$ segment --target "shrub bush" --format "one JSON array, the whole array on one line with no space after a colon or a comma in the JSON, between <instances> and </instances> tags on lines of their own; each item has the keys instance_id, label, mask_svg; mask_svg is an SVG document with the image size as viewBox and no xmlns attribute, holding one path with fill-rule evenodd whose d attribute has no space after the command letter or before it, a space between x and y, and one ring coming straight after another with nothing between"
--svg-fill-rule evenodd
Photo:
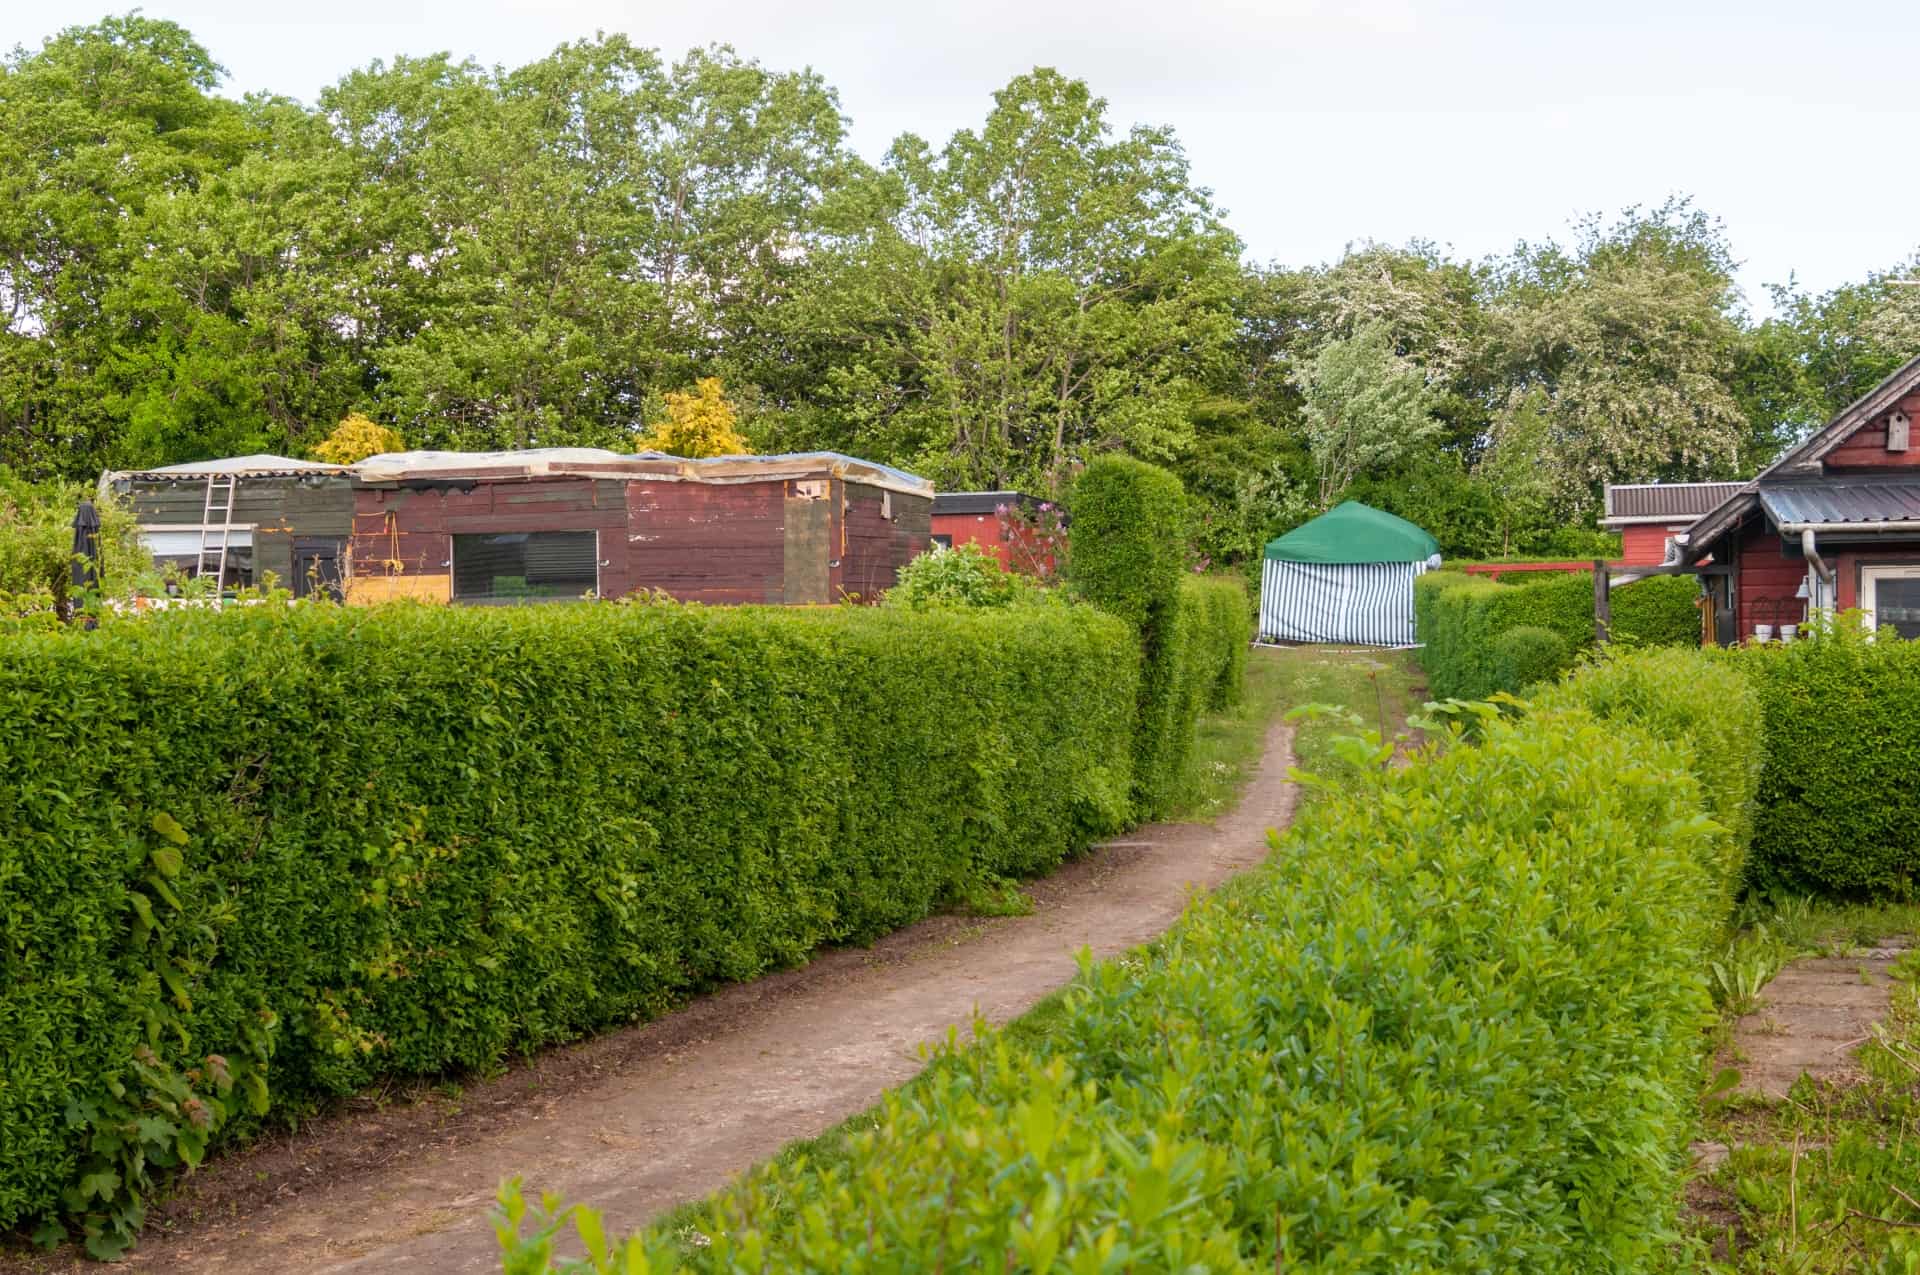
<instances>
[{"instance_id":1,"label":"shrub bush","mask_svg":"<svg viewBox=\"0 0 1920 1275\"><path fill-rule=\"evenodd\" d=\"M1519 626L1494 637L1491 655L1494 673L1501 686L1517 689L1526 688L1557 678L1573 661L1573 647L1564 636L1553 630L1535 626Z\"/></svg>"},{"instance_id":2,"label":"shrub bush","mask_svg":"<svg viewBox=\"0 0 1920 1275\"><path fill-rule=\"evenodd\" d=\"M1709 866L1725 892L1719 905L1726 913L1741 882L1754 831L1756 803L1767 746L1761 695L1749 675L1714 652L1670 648L1615 652L1576 671L1559 684L1537 691L1534 702L1539 708L1580 707L1601 720L1625 722L1682 749L1700 786L1707 809L1725 830L1718 859Z\"/></svg>"},{"instance_id":3,"label":"shrub bush","mask_svg":"<svg viewBox=\"0 0 1920 1275\"><path fill-rule=\"evenodd\" d=\"M969 543L952 548L936 546L899 568L896 584L882 595L885 606L920 608L934 605L983 606L1006 606L1039 598L1044 592L1027 576L1002 569L998 559L977 544Z\"/></svg>"},{"instance_id":4,"label":"shrub bush","mask_svg":"<svg viewBox=\"0 0 1920 1275\"><path fill-rule=\"evenodd\" d=\"M1166 813L1191 751L1195 722L1204 706L1224 707L1237 698L1244 671L1245 649L1252 636L1246 593L1233 582L1219 578L1200 580L1183 571L1185 495L1177 478L1164 470L1124 457L1103 457L1090 465L1074 486L1070 535L1070 581L1079 595L1135 625L1142 650L1133 771L1134 810L1141 819Z\"/></svg>"},{"instance_id":5,"label":"shrub bush","mask_svg":"<svg viewBox=\"0 0 1920 1275\"><path fill-rule=\"evenodd\" d=\"M63 1210L111 1251L139 1219L121 1185L200 1153L220 1120L239 1130L268 1105L291 1112L385 1076L487 1066L507 1054L655 1012L693 989L798 960L823 940L861 940L919 917L978 877L1034 874L1119 825L1126 812L1137 659L1128 626L1091 608L726 610L655 606L346 609L265 605L226 612L177 612L82 633L20 634L0 649L0 1163L0 1226Z\"/></svg>"},{"instance_id":6,"label":"shrub bush","mask_svg":"<svg viewBox=\"0 0 1920 1275\"><path fill-rule=\"evenodd\" d=\"M1863 633L1856 624L1844 620L1827 633L1793 643L1749 647L1724 657L1747 671L1757 685L1765 723L1766 757L1760 780L1751 876L1756 886L1858 898L1880 896L1912 900L1920 891L1920 790L1915 784L1920 758L1920 643Z\"/></svg>"},{"instance_id":7,"label":"shrub bush","mask_svg":"<svg viewBox=\"0 0 1920 1275\"><path fill-rule=\"evenodd\" d=\"M1070 504L1069 553L1070 583L1079 595L1145 631L1173 604L1182 578L1186 519L1186 496L1178 478L1166 470L1123 456L1103 456L1091 462L1073 485Z\"/></svg>"},{"instance_id":8,"label":"shrub bush","mask_svg":"<svg viewBox=\"0 0 1920 1275\"><path fill-rule=\"evenodd\" d=\"M972 1048L947 1050L917 1084L885 1099L875 1129L852 1136L845 1162L769 1164L715 1198L701 1227L712 1243L684 1254L694 1271L878 1272L923 1269L1302 1271L1470 1270L1607 1271L1637 1269L1671 1234L1710 1004L1701 972L1720 888L1704 867L1715 834L1681 750L1573 709L1487 723L1480 746L1457 746L1314 803L1268 865L1235 887L1200 900L1146 959L1087 968L1062 1027L1026 1047L990 1031ZM655 1231L633 1245L670 1259L674 1237Z\"/></svg>"},{"instance_id":9,"label":"shrub bush","mask_svg":"<svg viewBox=\"0 0 1920 1275\"><path fill-rule=\"evenodd\" d=\"M1593 585L1591 573L1559 574L1510 585L1451 571L1425 573L1415 584L1416 626L1421 648L1420 657L1433 693L1440 698L1480 699L1497 692L1521 689L1504 681L1493 647L1500 634L1519 627L1547 628L1560 634L1576 653L1594 646ZM1622 646L1699 646L1701 630L1696 583L1687 577L1653 577L1615 588L1612 597L1612 639Z\"/></svg>"}]
</instances>

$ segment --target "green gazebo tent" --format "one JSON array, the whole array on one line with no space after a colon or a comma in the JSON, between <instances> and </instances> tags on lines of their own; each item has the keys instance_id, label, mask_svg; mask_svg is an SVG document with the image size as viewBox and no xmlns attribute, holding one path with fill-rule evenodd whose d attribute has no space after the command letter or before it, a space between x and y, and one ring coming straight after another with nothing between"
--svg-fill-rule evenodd
<instances>
[{"instance_id":1,"label":"green gazebo tent","mask_svg":"<svg viewBox=\"0 0 1920 1275\"><path fill-rule=\"evenodd\" d=\"M1260 604L1260 636L1263 641L1322 642L1404 647L1414 643L1413 579L1439 562L1437 541L1414 523L1350 500L1267 544L1264 554Z\"/></svg>"}]
</instances>

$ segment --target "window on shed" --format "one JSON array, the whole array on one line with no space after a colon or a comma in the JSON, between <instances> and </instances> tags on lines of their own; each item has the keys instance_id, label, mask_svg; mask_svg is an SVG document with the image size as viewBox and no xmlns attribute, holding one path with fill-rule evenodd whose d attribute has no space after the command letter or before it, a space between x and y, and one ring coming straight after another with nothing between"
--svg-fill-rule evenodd
<instances>
[{"instance_id":1,"label":"window on shed","mask_svg":"<svg viewBox=\"0 0 1920 1275\"><path fill-rule=\"evenodd\" d=\"M453 596L455 601L493 603L573 599L597 589L597 534L592 531L568 531L465 535L453 535Z\"/></svg>"}]
</instances>

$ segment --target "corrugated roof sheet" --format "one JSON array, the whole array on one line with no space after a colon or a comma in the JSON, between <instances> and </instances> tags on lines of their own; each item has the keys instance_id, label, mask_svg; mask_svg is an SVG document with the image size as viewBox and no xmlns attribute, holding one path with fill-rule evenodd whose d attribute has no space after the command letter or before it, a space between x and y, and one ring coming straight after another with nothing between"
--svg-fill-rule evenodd
<instances>
[{"instance_id":1,"label":"corrugated roof sheet","mask_svg":"<svg viewBox=\"0 0 1920 1275\"><path fill-rule=\"evenodd\" d=\"M1920 520L1920 480L1793 484L1763 487L1759 494L1763 506L1774 524L1865 523Z\"/></svg>"},{"instance_id":2,"label":"corrugated roof sheet","mask_svg":"<svg viewBox=\"0 0 1920 1275\"><path fill-rule=\"evenodd\" d=\"M1714 509L1743 486L1741 482L1704 482L1607 486L1605 493L1606 518L1670 517L1691 519L1700 517Z\"/></svg>"}]
</instances>

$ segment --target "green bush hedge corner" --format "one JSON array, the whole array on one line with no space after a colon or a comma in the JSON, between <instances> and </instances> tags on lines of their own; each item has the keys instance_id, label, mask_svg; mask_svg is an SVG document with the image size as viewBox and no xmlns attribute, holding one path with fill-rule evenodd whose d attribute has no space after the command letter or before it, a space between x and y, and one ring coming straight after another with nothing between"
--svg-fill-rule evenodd
<instances>
[{"instance_id":1,"label":"green bush hedge corner","mask_svg":"<svg viewBox=\"0 0 1920 1275\"><path fill-rule=\"evenodd\" d=\"M133 1114L151 1116L157 1166L198 1157L214 1130L161 1131L166 1085L212 1103L222 1079L288 1113L392 1075L487 1067L507 1055L654 1013L691 990L795 961L825 941L866 939L924 915L977 874L1032 875L1122 824L1128 809L1139 655L1129 626L1090 607L775 610L603 605L513 609L265 607L167 614L82 632L16 635L0 645L0 1227L58 1210L94 1135L128 1114L107 1099L124 1084ZM1218 659L1197 672L1202 698L1223 675ZM223 1137L259 1118L238 1110Z\"/></svg>"},{"instance_id":2,"label":"green bush hedge corner","mask_svg":"<svg viewBox=\"0 0 1920 1275\"><path fill-rule=\"evenodd\" d=\"M1560 634L1576 654L1594 646L1593 583L1590 573L1558 574L1511 585L1454 571L1427 572L1415 581L1416 628L1431 692L1438 698L1482 699L1498 691L1518 692L1522 687L1506 679L1494 646L1501 634L1520 627L1548 629ZM1621 646L1699 646L1701 630L1697 583L1689 577L1652 577L1613 589L1611 638Z\"/></svg>"},{"instance_id":3,"label":"green bush hedge corner","mask_svg":"<svg viewBox=\"0 0 1920 1275\"><path fill-rule=\"evenodd\" d=\"M1732 897L1744 881L1770 739L1760 688L1748 673L1712 652L1670 648L1617 652L1579 669L1558 684L1535 692L1536 707L1579 707L1603 720L1627 723L1682 750L1700 786L1707 809L1724 829L1717 860L1709 867L1726 892L1719 905L1723 913L1731 910Z\"/></svg>"},{"instance_id":4,"label":"green bush hedge corner","mask_svg":"<svg viewBox=\"0 0 1920 1275\"><path fill-rule=\"evenodd\" d=\"M1194 577L1183 569L1186 532L1185 493L1176 475L1131 458L1108 456L1093 461L1074 484L1068 580L1078 595L1134 625L1142 651L1133 771L1133 805L1138 818L1152 818L1167 812L1192 750L1195 725L1203 708L1224 708L1238 701L1252 628L1246 589L1233 579Z\"/></svg>"},{"instance_id":5,"label":"green bush hedge corner","mask_svg":"<svg viewBox=\"0 0 1920 1275\"><path fill-rule=\"evenodd\" d=\"M1767 748L1754 841L1752 879L1758 888L1858 898L1887 897L1910 900L1920 894L1920 748L1920 643L1862 631L1845 617L1828 632L1790 644L1751 646L1726 656L1755 679L1764 713Z\"/></svg>"},{"instance_id":6,"label":"green bush hedge corner","mask_svg":"<svg viewBox=\"0 0 1920 1275\"><path fill-rule=\"evenodd\" d=\"M698 1227L712 1242L685 1255L693 1271L877 1272L916 1269L935 1253L946 1269L1293 1271L1476 1270L1571 1272L1638 1269L1670 1241L1697 1099L1702 1031L1712 1012L1700 969L1724 922L1717 839L1688 750L1577 708L1551 707L1485 725L1477 745L1458 742L1310 804L1269 863L1235 887L1201 899L1144 960L1091 964L1070 996L1065 1024L1030 1045L990 1032L973 1047L947 1050L915 1087L886 1097L874 1128L854 1135L845 1161L767 1164L716 1197ZM655 1231L641 1244L665 1252L675 1237Z\"/></svg>"}]
</instances>

